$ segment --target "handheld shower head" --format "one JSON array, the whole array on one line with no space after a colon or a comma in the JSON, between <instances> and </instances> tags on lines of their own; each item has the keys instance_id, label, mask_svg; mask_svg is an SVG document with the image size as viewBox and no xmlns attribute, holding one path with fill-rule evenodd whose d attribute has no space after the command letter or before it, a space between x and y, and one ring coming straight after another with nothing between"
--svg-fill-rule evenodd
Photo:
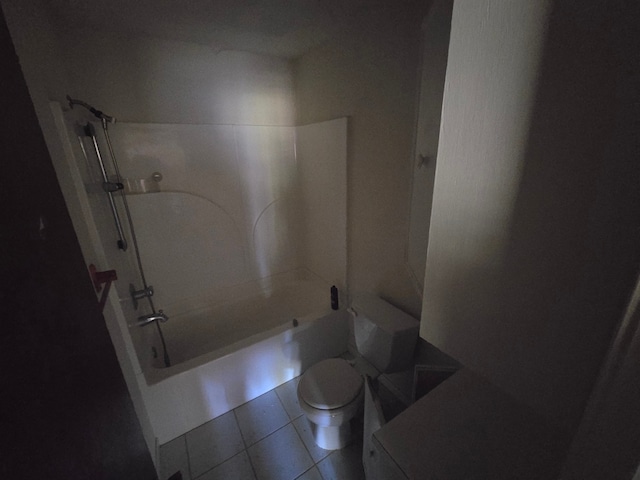
<instances>
[{"instance_id":1,"label":"handheld shower head","mask_svg":"<svg viewBox=\"0 0 640 480\"><path fill-rule=\"evenodd\" d=\"M73 108L74 105L79 105L85 108L91 112L95 117L103 121L114 123L117 121L114 117L106 115L101 111L96 109L82 100L74 99L67 95L66 97L69 103L70 108L74 109Z\"/></svg>"}]
</instances>

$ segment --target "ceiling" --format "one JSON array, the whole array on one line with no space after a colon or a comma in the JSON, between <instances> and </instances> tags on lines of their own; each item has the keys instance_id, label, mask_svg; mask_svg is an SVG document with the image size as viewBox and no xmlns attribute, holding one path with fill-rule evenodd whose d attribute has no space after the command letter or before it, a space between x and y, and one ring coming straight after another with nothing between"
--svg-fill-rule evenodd
<instances>
[{"instance_id":1,"label":"ceiling","mask_svg":"<svg viewBox=\"0 0 640 480\"><path fill-rule=\"evenodd\" d=\"M233 49L290 58L294 58L338 35L355 24L377 7L394 2L391 0L155 0L104 0L100 1L74 0L49 0L45 3L59 29L65 30L87 28L124 34L149 36L162 39L192 42L209 46L217 51Z\"/></svg>"}]
</instances>

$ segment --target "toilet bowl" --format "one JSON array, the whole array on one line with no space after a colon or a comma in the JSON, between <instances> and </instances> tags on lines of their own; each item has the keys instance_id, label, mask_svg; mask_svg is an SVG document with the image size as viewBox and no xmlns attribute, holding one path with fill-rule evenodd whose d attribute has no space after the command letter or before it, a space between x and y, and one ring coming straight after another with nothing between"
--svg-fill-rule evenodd
<instances>
[{"instance_id":1,"label":"toilet bowl","mask_svg":"<svg viewBox=\"0 0 640 480\"><path fill-rule=\"evenodd\" d=\"M351 421L362 407L364 394L363 383L363 378L347 361L341 358L332 358L320 362L314 365L305 372L298 385L297 393L300 406L310 422L314 439L317 445L324 449L333 450L343 448L351 441Z\"/></svg>"},{"instance_id":2,"label":"toilet bowl","mask_svg":"<svg viewBox=\"0 0 640 480\"><path fill-rule=\"evenodd\" d=\"M300 406L310 422L316 444L322 448L332 450L342 448L348 444L351 438L351 421L361 408L364 395L363 378L345 359L333 358L319 362L308 369L302 376L298 385L297 394ZM355 297L349 310L354 318L354 334L358 352L378 370L385 373L405 369L410 364L418 335L419 325L418 321L380 298L372 295L361 295Z\"/></svg>"}]
</instances>

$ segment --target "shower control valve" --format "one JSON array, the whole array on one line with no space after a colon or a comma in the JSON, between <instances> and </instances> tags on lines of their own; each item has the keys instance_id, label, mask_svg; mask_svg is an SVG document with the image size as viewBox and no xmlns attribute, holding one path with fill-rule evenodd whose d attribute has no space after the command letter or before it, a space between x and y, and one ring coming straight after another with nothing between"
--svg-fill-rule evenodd
<instances>
[{"instance_id":1,"label":"shower control valve","mask_svg":"<svg viewBox=\"0 0 640 480\"><path fill-rule=\"evenodd\" d=\"M146 288L139 290L135 290L134 284L130 284L129 287L130 294L132 298L134 309L138 309L138 303L141 299L153 296L154 292L153 287L149 286Z\"/></svg>"}]
</instances>

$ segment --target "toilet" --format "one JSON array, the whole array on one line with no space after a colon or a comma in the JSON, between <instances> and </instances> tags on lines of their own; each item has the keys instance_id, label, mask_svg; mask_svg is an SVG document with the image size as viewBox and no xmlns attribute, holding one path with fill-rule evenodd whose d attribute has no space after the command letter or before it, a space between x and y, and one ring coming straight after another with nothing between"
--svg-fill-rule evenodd
<instances>
[{"instance_id":1,"label":"toilet","mask_svg":"<svg viewBox=\"0 0 640 480\"><path fill-rule=\"evenodd\" d=\"M323 449L333 450L345 447L351 441L351 421L362 407L364 394L363 377L343 358L330 358L311 366L302 376L298 384L297 395L300 406L310 423L316 444ZM418 321L380 298L372 295L359 295L353 298L349 312L353 315L355 340L358 352L382 373L388 373L405 369L410 367L418 335L419 325Z\"/></svg>"}]
</instances>

